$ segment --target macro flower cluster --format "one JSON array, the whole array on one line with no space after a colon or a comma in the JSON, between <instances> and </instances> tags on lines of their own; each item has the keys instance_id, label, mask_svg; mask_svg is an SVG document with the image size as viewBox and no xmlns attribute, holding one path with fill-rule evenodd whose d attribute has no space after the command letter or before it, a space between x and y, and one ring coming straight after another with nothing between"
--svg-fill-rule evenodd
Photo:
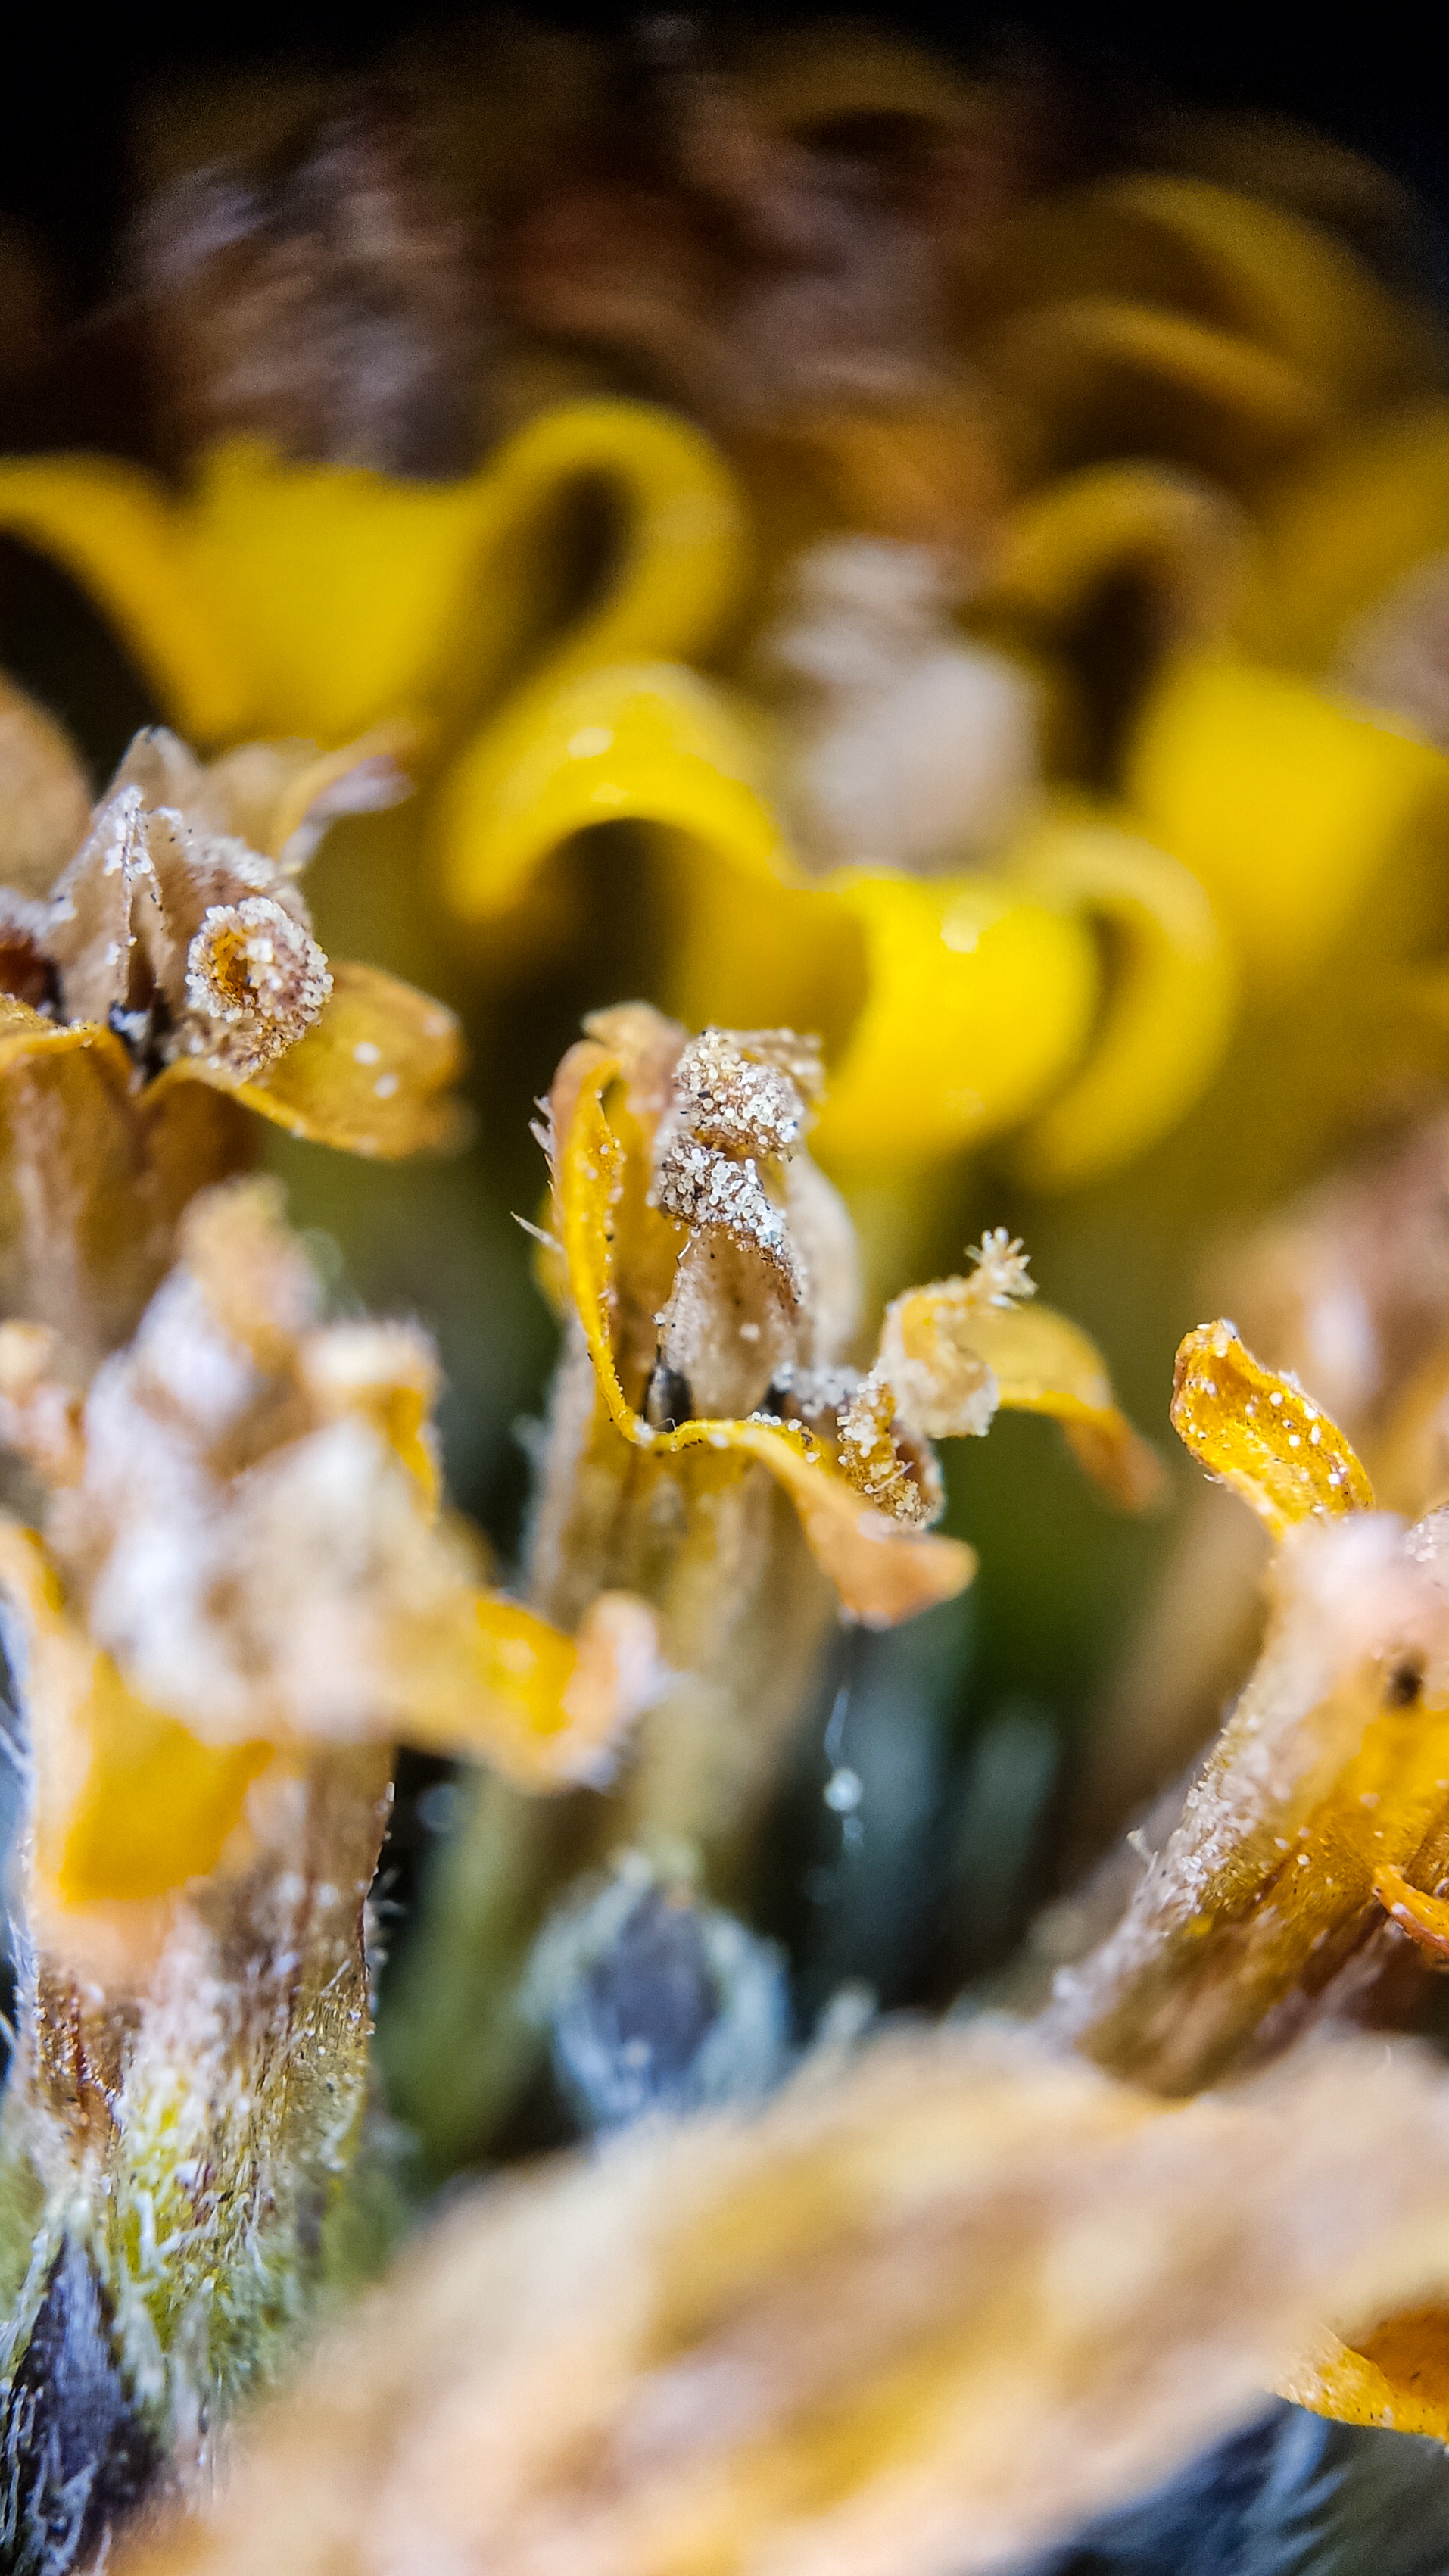
<instances>
[{"instance_id":1,"label":"macro flower cluster","mask_svg":"<svg viewBox=\"0 0 1449 2576\"><path fill-rule=\"evenodd\" d=\"M1090 100L1040 66L952 64L863 26L749 36L661 18L608 45L515 25L415 47L365 87L318 70L152 98L106 297L67 316L34 248L0 228L0 537L19 608L0 632L0 1840L14 2005L0 2122L0 2567L155 2576L484 2576L959 2576L1148 2525L1165 2569L1202 2494L1264 2535L1265 2568L1378 2564L1396 2496L1449 2551L1449 2482L1403 2436L1449 2432L1449 981L1449 409L1444 322L1414 286L1417 210L1389 175L1306 129Z\"/></svg>"}]
</instances>

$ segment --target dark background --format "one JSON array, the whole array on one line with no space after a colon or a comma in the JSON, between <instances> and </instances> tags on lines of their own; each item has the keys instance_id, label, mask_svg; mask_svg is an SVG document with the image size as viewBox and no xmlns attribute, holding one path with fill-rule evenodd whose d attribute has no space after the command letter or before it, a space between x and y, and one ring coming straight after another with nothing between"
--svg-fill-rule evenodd
<instances>
[{"instance_id":1,"label":"dark background","mask_svg":"<svg viewBox=\"0 0 1449 2576\"><path fill-rule=\"evenodd\" d=\"M961 9L943 0L831 9L779 0L766 12L702 11L729 24L758 13L770 22L852 15L891 23L928 43L970 59L1011 42L1044 45L1089 95L1159 90L1190 103L1291 113L1387 162L1443 215L1449 208L1449 123L1434 12L1375 9L1341 21L1322 11L1098 1L1084 8L1047 0L1019 9ZM79 302L102 292L126 188L126 137L132 100L153 78L298 56L350 70L414 32L460 26L489 13L406 5L406 0L307 0L173 10L82 12L41 4L8 11L3 76L0 80L0 209L39 231ZM661 0L587 0L575 7L525 6L510 14L596 33L625 28Z\"/></svg>"}]
</instances>

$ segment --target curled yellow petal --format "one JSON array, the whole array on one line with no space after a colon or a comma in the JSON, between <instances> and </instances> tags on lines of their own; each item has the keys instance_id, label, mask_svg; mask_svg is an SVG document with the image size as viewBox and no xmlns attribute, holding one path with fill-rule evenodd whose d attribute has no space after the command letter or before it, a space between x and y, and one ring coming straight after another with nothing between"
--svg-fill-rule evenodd
<instances>
[{"instance_id":1,"label":"curled yellow petal","mask_svg":"<svg viewBox=\"0 0 1449 2576\"><path fill-rule=\"evenodd\" d=\"M1374 1507L1369 1476L1345 1436L1293 1377L1269 1371L1252 1356L1227 1321L1198 1328L1183 1339L1177 1354L1171 1412L1173 1426L1196 1461L1250 1504L1276 1539L1305 1520L1333 1518Z\"/></svg>"},{"instance_id":2,"label":"curled yellow petal","mask_svg":"<svg viewBox=\"0 0 1449 2576\"><path fill-rule=\"evenodd\" d=\"M1127 576L1147 585L1156 606L1163 645L1221 630L1234 610L1243 575L1243 516L1223 491L1168 465L1113 461L1063 476L1019 503L1007 521L978 605L992 613L1009 615L1039 641L1061 636L1089 609L1094 595Z\"/></svg>"},{"instance_id":3,"label":"curled yellow petal","mask_svg":"<svg viewBox=\"0 0 1449 2576\"><path fill-rule=\"evenodd\" d=\"M1449 549L1449 405L1438 399L1345 431L1279 493L1264 511L1255 549L1254 579L1242 613L1241 633L1251 649L1312 671L1326 664L1348 625L1418 564Z\"/></svg>"},{"instance_id":4,"label":"curled yellow petal","mask_svg":"<svg viewBox=\"0 0 1449 2576\"><path fill-rule=\"evenodd\" d=\"M1285 460L1332 421L1336 409L1326 389L1294 361L1256 344L1240 332L1123 298L1098 293L1040 306L997 327L981 350L981 363L989 381L1035 425L1035 462L1069 466L1117 447L1129 422L1134 440L1228 479Z\"/></svg>"},{"instance_id":5,"label":"curled yellow petal","mask_svg":"<svg viewBox=\"0 0 1449 2576\"><path fill-rule=\"evenodd\" d=\"M1023 1118L1046 1099L1082 1054L1090 1033L1100 970L1087 924L1056 901L977 874L928 880L852 869L830 879L831 892L864 933L867 994L814 1131L819 1154L828 1165L886 1168L937 1159Z\"/></svg>"},{"instance_id":6,"label":"curled yellow petal","mask_svg":"<svg viewBox=\"0 0 1449 2576\"><path fill-rule=\"evenodd\" d=\"M1127 1160L1170 1130L1205 1087L1224 1052L1231 1028L1237 978L1221 928L1201 886L1180 863L1129 832L1090 816L1064 815L1044 826L1019 855L1013 874L1025 893L1054 898L1100 926L1111 946L1113 967L1087 1059L1062 1091L1031 1121L1016 1145L1015 1162L1033 1187L1076 1187Z\"/></svg>"},{"instance_id":7,"label":"curled yellow petal","mask_svg":"<svg viewBox=\"0 0 1449 2576\"><path fill-rule=\"evenodd\" d=\"M1082 1468L1124 1509L1148 1510L1161 1500L1166 1486L1161 1459L1135 1431L1116 1403L1105 1364L1092 1339L1065 1315L1035 1302L1010 1308L986 1307L973 1314L967 1327L971 1346L995 1375L998 1402L1003 1409L1042 1414L1059 1421Z\"/></svg>"},{"instance_id":8,"label":"curled yellow petal","mask_svg":"<svg viewBox=\"0 0 1449 2576\"><path fill-rule=\"evenodd\" d=\"M695 864L767 876L784 856L779 828L767 798L763 742L747 718L718 688L677 663L613 666L531 689L461 753L441 791L435 822L439 862L452 904L467 918L482 920L516 902L540 866L566 839L590 826L624 820L646 821L689 839Z\"/></svg>"},{"instance_id":9,"label":"curled yellow petal","mask_svg":"<svg viewBox=\"0 0 1449 2576\"><path fill-rule=\"evenodd\" d=\"M333 991L315 1027L251 1081L235 1087L198 1060L181 1065L172 1076L214 1081L288 1133L359 1154L390 1160L447 1142L456 1111L447 1095L462 1063L461 1035L455 1016L436 1000L378 968L344 961L332 964Z\"/></svg>"},{"instance_id":10,"label":"curled yellow petal","mask_svg":"<svg viewBox=\"0 0 1449 2576\"><path fill-rule=\"evenodd\" d=\"M845 1613L869 1627L889 1627L956 1596L974 1580L978 1559L967 1543L922 1530L907 1530L870 1505L799 1426L748 1421L699 1421L651 1438L651 1446L662 1455L700 1448L752 1458L765 1466L791 1497L812 1553L836 1587Z\"/></svg>"},{"instance_id":11,"label":"curled yellow petal","mask_svg":"<svg viewBox=\"0 0 1449 2576\"><path fill-rule=\"evenodd\" d=\"M247 1789L272 1755L266 1743L212 1746L129 1691L111 1658L96 1648L65 1610L60 1581L38 1539L0 1519L0 1586L24 1637L24 1680L36 1777L34 1823L37 1870L59 1903L76 1906L159 1896L211 1871L241 1816Z\"/></svg>"},{"instance_id":12,"label":"curled yellow petal","mask_svg":"<svg viewBox=\"0 0 1449 2576\"><path fill-rule=\"evenodd\" d=\"M96 604L171 722L191 740L206 743L240 735L254 718L252 674L213 597L196 577L182 518L161 484L141 471L100 457L62 457L0 463L0 531L52 560Z\"/></svg>"},{"instance_id":13,"label":"curled yellow petal","mask_svg":"<svg viewBox=\"0 0 1449 2576\"><path fill-rule=\"evenodd\" d=\"M650 1694L658 1679L655 1620L642 1602L623 1594L604 1594L592 1605L572 1638L500 1594L478 1592L457 1618L418 1643L408 1740L422 1746L486 1762L519 1787L536 1792L562 1789L605 1772L625 1725Z\"/></svg>"}]
</instances>

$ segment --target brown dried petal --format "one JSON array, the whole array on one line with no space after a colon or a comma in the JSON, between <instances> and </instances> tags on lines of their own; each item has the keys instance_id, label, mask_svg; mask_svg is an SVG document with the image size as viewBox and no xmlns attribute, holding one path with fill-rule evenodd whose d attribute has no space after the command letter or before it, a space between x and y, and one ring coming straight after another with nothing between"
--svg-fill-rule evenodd
<instances>
[{"instance_id":1,"label":"brown dried petal","mask_svg":"<svg viewBox=\"0 0 1449 2576\"><path fill-rule=\"evenodd\" d=\"M878 2043L845 2072L797 2083L754 2121L692 2121L477 2195L456 2209L257 2423L216 2500L128 2562L129 2576L374 2576L403 2565L489 2575L682 2576L953 2576L1013 2559L1151 2480L1250 2413L1320 2324L1449 2279L1449 2112L1442 2073L1420 2058L1346 2046L1307 2053L1287 2075L1227 2097L1167 2109L990 2029Z\"/></svg>"}]
</instances>

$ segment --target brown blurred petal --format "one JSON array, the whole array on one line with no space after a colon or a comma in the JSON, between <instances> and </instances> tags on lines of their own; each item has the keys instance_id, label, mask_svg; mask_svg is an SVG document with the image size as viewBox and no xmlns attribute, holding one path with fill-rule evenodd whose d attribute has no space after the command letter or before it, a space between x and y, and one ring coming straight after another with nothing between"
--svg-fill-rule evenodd
<instances>
[{"instance_id":1,"label":"brown blurred petal","mask_svg":"<svg viewBox=\"0 0 1449 2576\"><path fill-rule=\"evenodd\" d=\"M622 2576L952 2576L1001 2563L1144 2484L1244 2416L1325 2325L1395 2296L1432 2294L1449 2275L1449 2109L1443 2075L1421 2059L1348 2046L1306 2053L1288 2073L1230 2096L1165 2110L994 2029L880 2043L841 2075L798 2082L754 2122L692 2122L473 2198L320 2353L298 2385L257 2425L228 2485L201 2518L127 2560L128 2576L323 2576L448 2567L453 2576Z\"/></svg>"}]
</instances>

